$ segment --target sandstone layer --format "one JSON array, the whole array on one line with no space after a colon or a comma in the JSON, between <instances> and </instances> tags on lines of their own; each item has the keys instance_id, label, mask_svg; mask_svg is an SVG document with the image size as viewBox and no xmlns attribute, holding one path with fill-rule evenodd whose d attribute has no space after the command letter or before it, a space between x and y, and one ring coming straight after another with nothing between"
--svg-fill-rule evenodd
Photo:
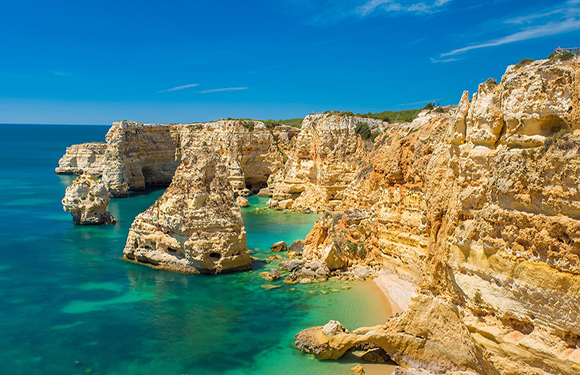
<instances>
[{"instance_id":1,"label":"sandstone layer","mask_svg":"<svg viewBox=\"0 0 580 375\"><path fill-rule=\"evenodd\" d=\"M83 175L76 178L67 188L62 202L64 210L71 212L74 223L80 225L87 225L110 224L116 222L111 213L106 210L110 200L106 186L101 182L97 176Z\"/></svg>"},{"instance_id":2,"label":"sandstone layer","mask_svg":"<svg viewBox=\"0 0 580 375\"><path fill-rule=\"evenodd\" d=\"M470 371L481 374L575 374L580 372L580 308L580 168L579 69L575 62L539 61L521 67L509 66L499 84L492 80L482 83L470 102L468 93L464 93L458 107L450 114L433 112L419 128L406 136L387 133L376 141L372 152L354 181L345 189L336 210L345 212L331 220L323 215L305 242L304 257L324 260L329 246L348 263L379 263L382 269L398 273L420 287L407 310L390 319L385 326L361 329L332 338L322 336L318 330L305 331L297 342L305 350L334 358L360 340L378 343L399 364L436 373ZM303 340L313 340L313 344L301 345Z\"/></svg>"},{"instance_id":3,"label":"sandstone layer","mask_svg":"<svg viewBox=\"0 0 580 375\"><path fill-rule=\"evenodd\" d=\"M84 173L92 175L101 175L103 171L103 167L105 159L106 148L106 144L101 142L93 142L89 143L77 144L67 147L65 155L59 160L59 166L55 170L57 174L67 174L80 175Z\"/></svg>"},{"instance_id":4,"label":"sandstone layer","mask_svg":"<svg viewBox=\"0 0 580 375\"><path fill-rule=\"evenodd\" d=\"M187 273L219 273L252 269L251 257L246 253L246 233L243 224L239 206L235 203L233 190L228 180L229 175L226 164L216 151L207 150L186 151L171 184L153 206L137 216L131 227L123 254L126 259L157 267Z\"/></svg>"}]
</instances>

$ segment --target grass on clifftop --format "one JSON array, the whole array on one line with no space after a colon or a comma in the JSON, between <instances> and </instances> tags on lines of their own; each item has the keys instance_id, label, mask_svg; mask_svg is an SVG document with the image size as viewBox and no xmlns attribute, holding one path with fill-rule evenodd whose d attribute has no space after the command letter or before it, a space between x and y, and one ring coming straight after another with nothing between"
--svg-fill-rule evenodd
<instances>
[{"instance_id":1,"label":"grass on clifftop","mask_svg":"<svg viewBox=\"0 0 580 375\"><path fill-rule=\"evenodd\" d=\"M273 120L271 119L267 120L263 120L264 124L268 127L273 127L283 125L291 126L297 128L301 128L301 123L302 125L303 118L291 118L293 119L277 120Z\"/></svg>"},{"instance_id":2,"label":"grass on clifftop","mask_svg":"<svg viewBox=\"0 0 580 375\"><path fill-rule=\"evenodd\" d=\"M375 113L367 112L369 113L360 113L356 114L350 111L329 111L323 112L326 114L334 114L341 115L356 116L366 118L376 119L388 122L412 122L421 111L421 109L412 109L410 110L390 111L386 111Z\"/></svg>"}]
</instances>

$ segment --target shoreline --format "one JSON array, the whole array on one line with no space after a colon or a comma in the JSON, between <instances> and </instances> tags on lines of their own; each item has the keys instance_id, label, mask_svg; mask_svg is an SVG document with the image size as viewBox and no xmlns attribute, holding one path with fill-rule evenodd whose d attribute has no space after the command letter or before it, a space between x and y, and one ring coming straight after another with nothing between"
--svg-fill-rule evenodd
<instances>
[{"instance_id":1,"label":"shoreline","mask_svg":"<svg viewBox=\"0 0 580 375\"><path fill-rule=\"evenodd\" d=\"M375 285L379 288L388 301L391 313L391 317L407 309L412 297L415 293L417 287L412 282L408 281L393 273L388 273L382 270L377 277L372 280Z\"/></svg>"}]
</instances>

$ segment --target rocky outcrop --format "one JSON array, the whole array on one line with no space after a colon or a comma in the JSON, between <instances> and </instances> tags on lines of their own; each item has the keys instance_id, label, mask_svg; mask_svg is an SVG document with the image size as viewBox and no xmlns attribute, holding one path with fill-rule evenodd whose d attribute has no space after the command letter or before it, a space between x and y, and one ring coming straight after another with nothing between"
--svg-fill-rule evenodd
<instances>
[{"instance_id":1,"label":"rocky outcrop","mask_svg":"<svg viewBox=\"0 0 580 375\"><path fill-rule=\"evenodd\" d=\"M93 142L89 143L77 144L67 147L65 155L59 160L59 166L55 170L57 174L67 174L80 175L84 173L92 175L102 175L107 144L100 142Z\"/></svg>"},{"instance_id":2,"label":"rocky outcrop","mask_svg":"<svg viewBox=\"0 0 580 375\"><path fill-rule=\"evenodd\" d=\"M181 162L179 146L179 134L177 125L146 124L128 121L114 122L106 136L107 150L103 173L103 180L114 197L126 197L129 190L143 190L147 186L165 186L169 185L177 167Z\"/></svg>"},{"instance_id":3,"label":"rocky outcrop","mask_svg":"<svg viewBox=\"0 0 580 375\"><path fill-rule=\"evenodd\" d=\"M82 225L110 224L116 222L111 213L106 210L110 200L106 186L101 182L97 176L83 175L74 180L71 185L67 187L62 203L65 211L70 211L75 224Z\"/></svg>"},{"instance_id":4,"label":"rocky outcrop","mask_svg":"<svg viewBox=\"0 0 580 375\"><path fill-rule=\"evenodd\" d=\"M252 268L251 258L246 252L246 235L239 207L235 204L233 190L228 180L228 171L226 165L217 152L208 150L190 150L185 153L182 164L178 168L171 184L162 196L149 209L137 216L131 227L123 254L126 259L170 270L188 273L218 273L247 270Z\"/></svg>"},{"instance_id":5,"label":"rocky outcrop","mask_svg":"<svg viewBox=\"0 0 580 375\"><path fill-rule=\"evenodd\" d=\"M181 155L185 150L198 149L207 149L216 150L224 160L228 173L228 179L234 190L235 194L243 196L258 192L262 188L266 187L269 176L283 166L285 153L290 147L290 141L299 131L293 127L283 126L268 128L262 121L244 120L222 120L206 123L180 124L147 124L125 121L114 123L107 135L107 150L103 178L114 197L125 197L130 190L141 190L148 186L168 186L181 160Z\"/></svg>"},{"instance_id":6,"label":"rocky outcrop","mask_svg":"<svg viewBox=\"0 0 580 375\"><path fill-rule=\"evenodd\" d=\"M301 130L295 140L295 144L283 168L270 179L268 185L272 194L272 200L268 203L272 208L319 212L327 210L332 210L342 201L342 193L352 180L356 178L360 163L372 147L372 141L363 139L357 132L357 125L365 126L369 132L381 133L388 124L378 120L369 119L338 113L310 114L303 121Z\"/></svg>"},{"instance_id":7,"label":"rocky outcrop","mask_svg":"<svg viewBox=\"0 0 580 375\"><path fill-rule=\"evenodd\" d=\"M309 346L337 353L361 340L377 343L399 364L436 373L467 371L483 374L574 374L580 371L579 327L580 263L580 140L578 69L574 63L539 61L521 67L509 66L500 83L490 80L481 85L471 101L466 92L452 115L432 113L418 130L405 136L393 134L378 140L365 168L344 191L338 210L361 210L354 220L346 211L330 220L324 216L311 233L315 240L305 244L304 257L320 258L327 244L340 244L346 240L347 246L338 246L349 262L379 262L382 267L414 281L420 288L408 308L381 327L366 328L328 337L314 329L307 336L317 338ZM365 245L366 255L348 253L348 242Z\"/></svg>"}]
</instances>

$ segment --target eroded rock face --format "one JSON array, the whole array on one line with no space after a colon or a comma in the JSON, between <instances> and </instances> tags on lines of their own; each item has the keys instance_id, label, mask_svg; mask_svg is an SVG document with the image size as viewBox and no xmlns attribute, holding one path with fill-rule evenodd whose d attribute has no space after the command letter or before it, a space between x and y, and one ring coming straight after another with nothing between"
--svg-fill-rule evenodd
<instances>
[{"instance_id":1,"label":"eroded rock face","mask_svg":"<svg viewBox=\"0 0 580 375\"><path fill-rule=\"evenodd\" d=\"M106 144L101 142L93 142L89 143L77 144L67 147L65 155L59 160L59 166L55 170L57 174L69 174L80 175L85 173L91 175L101 175L103 171L103 167L105 159L106 148Z\"/></svg>"},{"instance_id":2,"label":"eroded rock face","mask_svg":"<svg viewBox=\"0 0 580 375\"><path fill-rule=\"evenodd\" d=\"M87 225L110 224L116 222L111 213L106 210L110 200L106 186L101 182L97 176L83 175L74 180L71 185L67 187L62 203L65 211L71 212L74 223L80 225Z\"/></svg>"},{"instance_id":3,"label":"eroded rock face","mask_svg":"<svg viewBox=\"0 0 580 375\"><path fill-rule=\"evenodd\" d=\"M419 285L419 296L414 298L407 310L393 318L383 327L361 329L335 339L316 334L322 348L331 347L335 353L361 339L379 344L397 363L434 372L471 371L483 374L577 374L580 370L580 333L578 301L580 290L580 142L578 69L575 64L539 61L520 68L509 67L499 84L489 81L481 85L472 101L465 92L455 113L435 115L414 133L377 140L367 168L345 189L339 209L361 209L360 220L339 216L329 224L322 218L311 234L316 240L305 244L304 254L319 254L322 243L339 243L341 238L364 245L367 253L364 258L349 255L348 262L379 262L382 268L401 274Z\"/></svg>"},{"instance_id":4,"label":"eroded rock face","mask_svg":"<svg viewBox=\"0 0 580 375\"><path fill-rule=\"evenodd\" d=\"M365 141L355 132L358 124L366 123L368 127L379 134L388 125L381 121L340 114L327 113L310 115L304 119L301 130L295 140L295 144L288 156L288 160L280 171L273 175L268 185L272 193L271 207L282 209L289 209L305 211L317 211L332 210L342 200L342 193L351 181L356 178L360 161L364 158L373 143Z\"/></svg>"},{"instance_id":5,"label":"eroded rock face","mask_svg":"<svg viewBox=\"0 0 580 375\"><path fill-rule=\"evenodd\" d=\"M146 124L129 121L113 122L113 124L106 136L107 146L106 157L103 170L103 180L114 197L126 197L129 190L143 190L147 186L165 186L169 185L177 167L181 161L179 153L179 133L176 125Z\"/></svg>"},{"instance_id":6,"label":"eroded rock face","mask_svg":"<svg viewBox=\"0 0 580 375\"><path fill-rule=\"evenodd\" d=\"M196 150L185 154L171 184L162 196L148 210L137 216L131 227L124 252L127 259L158 267L186 273L217 273L248 270L252 268L251 258L246 252L246 233L243 225L239 206L235 204L233 190L228 180L227 166L215 151Z\"/></svg>"}]
</instances>

